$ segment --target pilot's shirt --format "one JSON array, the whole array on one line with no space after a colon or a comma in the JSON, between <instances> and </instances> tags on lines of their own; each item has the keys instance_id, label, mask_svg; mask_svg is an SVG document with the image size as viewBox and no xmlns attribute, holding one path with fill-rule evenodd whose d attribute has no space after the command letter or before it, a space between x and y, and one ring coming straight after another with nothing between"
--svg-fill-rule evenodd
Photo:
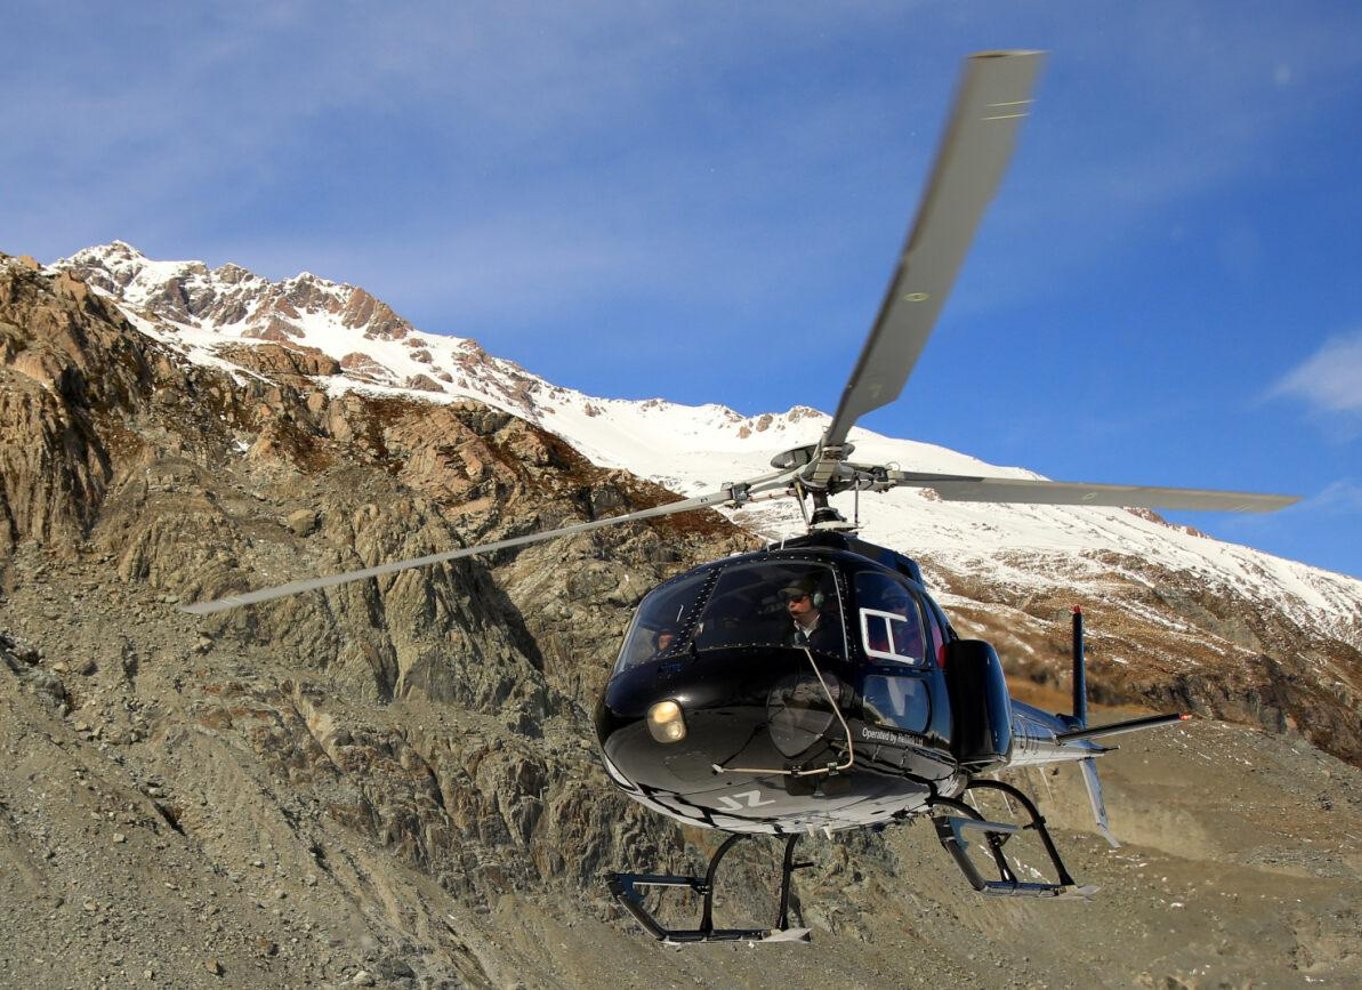
<instances>
[{"instance_id":1,"label":"pilot's shirt","mask_svg":"<svg viewBox=\"0 0 1362 990\"><path fill-rule=\"evenodd\" d=\"M788 645L803 646L841 654L842 648L836 625L823 622L824 616L821 612L807 628L800 625L797 621L792 623L791 631L786 640Z\"/></svg>"},{"instance_id":2,"label":"pilot's shirt","mask_svg":"<svg viewBox=\"0 0 1362 990\"><path fill-rule=\"evenodd\" d=\"M792 622L793 629L792 638L793 645L808 645L812 640L817 630L822 618L821 613L816 616L811 624L806 627L797 622Z\"/></svg>"}]
</instances>

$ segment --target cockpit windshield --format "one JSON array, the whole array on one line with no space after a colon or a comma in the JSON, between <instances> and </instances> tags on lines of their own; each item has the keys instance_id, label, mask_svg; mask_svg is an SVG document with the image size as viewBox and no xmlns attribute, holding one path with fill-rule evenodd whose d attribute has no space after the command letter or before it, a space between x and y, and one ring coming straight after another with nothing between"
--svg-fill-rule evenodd
<instances>
[{"instance_id":1,"label":"cockpit windshield","mask_svg":"<svg viewBox=\"0 0 1362 990\"><path fill-rule=\"evenodd\" d=\"M617 672L651 661L707 650L757 646L802 646L816 652L845 658L847 654L841 598L833 568L813 561L761 560L731 564L661 586L644 599L637 613L616 667Z\"/></svg>"},{"instance_id":2,"label":"cockpit windshield","mask_svg":"<svg viewBox=\"0 0 1362 990\"><path fill-rule=\"evenodd\" d=\"M845 658L846 654L841 605L834 571L826 565L803 561L766 561L734 565L722 571L695 633L695 648L701 650L745 646L799 646Z\"/></svg>"}]
</instances>

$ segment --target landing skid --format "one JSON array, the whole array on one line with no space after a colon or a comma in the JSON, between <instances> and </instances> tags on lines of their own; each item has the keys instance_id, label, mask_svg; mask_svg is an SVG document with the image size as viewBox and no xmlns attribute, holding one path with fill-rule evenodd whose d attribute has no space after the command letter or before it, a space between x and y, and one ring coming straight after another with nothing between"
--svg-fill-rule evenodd
<instances>
[{"instance_id":1,"label":"landing skid","mask_svg":"<svg viewBox=\"0 0 1362 990\"><path fill-rule=\"evenodd\" d=\"M724 856L744 834L732 834L719 848L711 858L705 878L646 874L610 874L608 881L610 892L653 938L669 944L746 941L756 942L809 941L809 928L791 928L788 920L791 879L793 871L813 865L806 862L795 862L793 857L798 835L786 836L778 917L774 927L764 928L759 927L718 929L713 926L713 896L718 865ZM672 887L689 889L703 898L703 906L699 925L693 929L670 929L661 924L645 905L643 887Z\"/></svg>"},{"instance_id":2,"label":"landing skid","mask_svg":"<svg viewBox=\"0 0 1362 990\"><path fill-rule=\"evenodd\" d=\"M973 807L958 799L937 797L929 802L932 807L956 809L961 815L933 817L939 839L975 890L990 895L1022 896L1089 897L1098 889L1094 886L1078 886L1068 872L1037 808L1020 790L1007 783L991 780L974 780L965 789L990 789L999 791L1018 802L1031 818L1029 823L1022 825L986 821ZM1024 882L1018 879L1003 854L1003 848L1010 836L1030 829L1039 836L1057 876L1057 883ZM999 875L997 880L986 880L967 851L968 844L967 833L982 833Z\"/></svg>"}]
</instances>

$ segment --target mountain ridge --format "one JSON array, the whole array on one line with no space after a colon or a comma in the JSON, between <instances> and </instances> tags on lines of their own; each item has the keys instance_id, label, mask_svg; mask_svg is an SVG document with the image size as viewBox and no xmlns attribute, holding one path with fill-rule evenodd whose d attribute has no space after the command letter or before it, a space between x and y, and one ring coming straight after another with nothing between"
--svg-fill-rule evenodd
<instances>
[{"instance_id":1,"label":"mountain ridge","mask_svg":"<svg viewBox=\"0 0 1362 990\"><path fill-rule=\"evenodd\" d=\"M255 348L267 340L338 362L339 368L313 364L312 374L328 379L328 392L369 387L386 394L415 393L438 401L481 400L557 433L600 466L626 469L688 496L770 470L764 461L775 452L817 439L827 415L805 406L747 417L719 404L688 408L659 398L638 401L592 397L550 383L513 363L490 355L473 339L421 332L362 289L303 274L275 283L229 264L214 270L199 262L154 262L122 242L86 249L51 265L51 271L72 271L135 312L143 310L175 334L190 360L208 360L231 339ZM930 492L896 491L863 501L867 538L927 557L973 549L972 540L1001 553L1034 546L1157 556L1172 542L1184 568L1211 572L1228 567L1239 588L1264 596L1285 594L1362 649L1362 580L1217 541L1144 511L948 504L932 501ZM860 458L940 472L1038 478L1034 471L996 466L934 445L892 439L859 428L851 434ZM758 517L752 529L769 536L798 531L798 512L788 504L730 514L732 519ZM275 333L282 308L292 322L290 333ZM1254 587L1256 577L1267 575L1269 587ZM1001 514L1011 524L993 525Z\"/></svg>"}]
</instances>

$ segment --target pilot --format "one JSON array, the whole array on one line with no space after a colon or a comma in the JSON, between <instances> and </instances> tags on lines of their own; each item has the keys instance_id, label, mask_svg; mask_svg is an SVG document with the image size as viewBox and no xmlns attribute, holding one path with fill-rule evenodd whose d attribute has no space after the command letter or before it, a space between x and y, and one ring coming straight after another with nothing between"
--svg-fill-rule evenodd
<instances>
[{"instance_id":1,"label":"pilot","mask_svg":"<svg viewBox=\"0 0 1362 990\"><path fill-rule=\"evenodd\" d=\"M841 638L834 619L825 617L821 607L823 596L816 591L817 581L812 577L801 578L782 588L780 594L785 603L792 627L785 639L786 645L803 646L835 653L842 653Z\"/></svg>"}]
</instances>

